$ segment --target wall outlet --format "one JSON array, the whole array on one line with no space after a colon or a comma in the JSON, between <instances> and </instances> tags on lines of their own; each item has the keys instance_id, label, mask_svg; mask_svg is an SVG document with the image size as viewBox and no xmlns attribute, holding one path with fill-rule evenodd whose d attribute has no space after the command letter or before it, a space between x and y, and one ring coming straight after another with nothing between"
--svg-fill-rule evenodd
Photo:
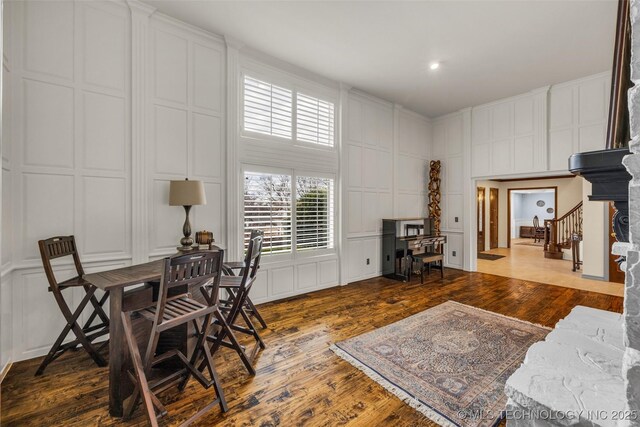
<instances>
[{"instance_id":1,"label":"wall outlet","mask_svg":"<svg viewBox=\"0 0 640 427\"><path fill-rule=\"evenodd\" d=\"M366 260L366 265L370 265L370 260L368 257Z\"/></svg>"},{"instance_id":2,"label":"wall outlet","mask_svg":"<svg viewBox=\"0 0 640 427\"><path fill-rule=\"evenodd\" d=\"M457 224L459 221L459 217L455 217L455 219L454 219Z\"/></svg>"},{"instance_id":3,"label":"wall outlet","mask_svg":"<svg viewBox=\"0 0 640 427\"><path fill-rule=\"evenodd\" d=\"M452 251L452 256L456 257L454 256L456 256L456 251Z\"/></svg>"}]
</instances>

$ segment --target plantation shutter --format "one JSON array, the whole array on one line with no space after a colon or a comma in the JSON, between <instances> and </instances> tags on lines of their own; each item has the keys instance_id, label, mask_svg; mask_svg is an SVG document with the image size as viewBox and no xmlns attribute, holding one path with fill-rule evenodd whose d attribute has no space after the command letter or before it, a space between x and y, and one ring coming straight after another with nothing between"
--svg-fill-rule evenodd
<instances>
[{"instance_id":1,"label":"plantation shutter","mask_svg":"<svg viewBox=\"0 0 640 427\"><path fill-rule=\"evenodd\" d=\"M301 251L313 249L334 248L334 219L333 180L328 178L308 177L298 176L296 183L296 249Z\"/></svg>"},{"instance_id":2,"label":"plantation shutter","mask_svg":"<svg viewBox=\"0 0 640 427\"><path fill-rule=\"evenodd\" d=\"M248 246L249 237L251 229L258 229L264 233L263 248L262 253L269 254L286 253L292 251L292 207L291 176L286 175L246 172L244 176L244 234L245 250Z\"/></svg>"},{"instance_id":3,"label":"plantation shutter","mask_svg":"<svg viewBox=\"0 0 640 427\"><path fill-rule=\"evenodd\" d=\"M326 146L334 146L334 104L330 102L321 100L301 93L297 93L296 101L297 103L296 111L297 119L296 123L297 129L296 136L297 140L314 143Z\"/></svg>"},{"instance_id":4,"label":"plantation shutter","mask_svg":"<svg viewBox=\"0 0 640 427\"><path fill-rule=\"evenodd\" d=\"M292 135L292 91L248 76L244 76L244 121L243 126L245 131L255 132L284 138L291 139Z\"/></svg>"}]
</instances>

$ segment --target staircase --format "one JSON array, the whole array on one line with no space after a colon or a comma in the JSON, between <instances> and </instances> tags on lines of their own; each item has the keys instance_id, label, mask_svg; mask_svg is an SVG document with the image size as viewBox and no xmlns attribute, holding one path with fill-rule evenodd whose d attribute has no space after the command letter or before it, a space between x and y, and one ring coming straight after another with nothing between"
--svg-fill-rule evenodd
<instances>
[{"instance_id":1,"label":"staircase","mask_svg":"<svg viewBox=\"0 0 640 427\"><path fill-rule=\"evenodd\" d=\"M562 259L563 254L561 250L572 248L572 242L576 245L582 240L583 228L583 203L582 201L560 218L547 220L544 221L545 229L544 250L545 258L558 259ZM574 259L574 267L576 262L579 262L579 259Z\"/></svg>"}]
</instances>

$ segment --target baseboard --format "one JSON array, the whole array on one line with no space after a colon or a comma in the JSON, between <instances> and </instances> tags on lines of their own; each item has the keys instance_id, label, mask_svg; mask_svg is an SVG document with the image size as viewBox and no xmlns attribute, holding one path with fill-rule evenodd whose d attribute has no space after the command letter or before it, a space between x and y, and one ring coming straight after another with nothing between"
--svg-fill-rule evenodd
<instances>
[{"instance_id":1,"label":"baseboard","mask_svg":"<svg viewBox=\"0 0 640 427\"><path fill-rule=\"evenodd\" d=\"M13 363L10 359L5 365L0 372L0 386L12 366Z\"/></svg>"},{"instance_id":2,"label":"baseboard","mask_svg":"<svg viewBox=\"0 0 640 427\"><path fill-rule=\"evenodd\" d=\"M581 277L585 279L591 280L602 281L609 281L604 278L605 277L600 276L596 276L584 274L582 274Z\"/></svg>"}]
</instances>

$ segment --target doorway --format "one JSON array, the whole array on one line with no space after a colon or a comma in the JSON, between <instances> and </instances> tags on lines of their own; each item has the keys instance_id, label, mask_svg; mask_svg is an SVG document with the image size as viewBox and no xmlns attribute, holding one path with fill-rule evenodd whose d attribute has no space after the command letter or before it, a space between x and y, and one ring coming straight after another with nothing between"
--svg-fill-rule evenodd
<instances>
[{"instance_id":1,"label":"doorway","mask_svg":"<svg viewBox=\"0 0 640 427\"><path fill-rule=\"evenodd\" d=\"M557 219L557 186L551 186L547 187L509 188L507 192L507 248L511 248L513 239L525 239L539 245L541 248L544 244L544 233L545 219Z\"/></svg>"},{"instance_id":2,"label":"doorway","mask_svg":"<svg viewBox=\"0 0 640 427\"><path fill-rule=\"evenodd\" d=\"M489 232L490 236L490 249L498 248L498 241L499 243L498 235L499 229L498 225L499 213L499 188L490 188L490 201L489 218L490 228Z\"/></svg>"},{"instance_id":3,"label":"doorway","mask_svg":"<svg viewBox=\"0 0 640 427\"><path fill-rule=\"evenodd\" d=\"M477 252L480 253L485 251L485 211L486 207L485 192L485 187L478 187L477 192Z\"/></svg>"}]
</instances>

